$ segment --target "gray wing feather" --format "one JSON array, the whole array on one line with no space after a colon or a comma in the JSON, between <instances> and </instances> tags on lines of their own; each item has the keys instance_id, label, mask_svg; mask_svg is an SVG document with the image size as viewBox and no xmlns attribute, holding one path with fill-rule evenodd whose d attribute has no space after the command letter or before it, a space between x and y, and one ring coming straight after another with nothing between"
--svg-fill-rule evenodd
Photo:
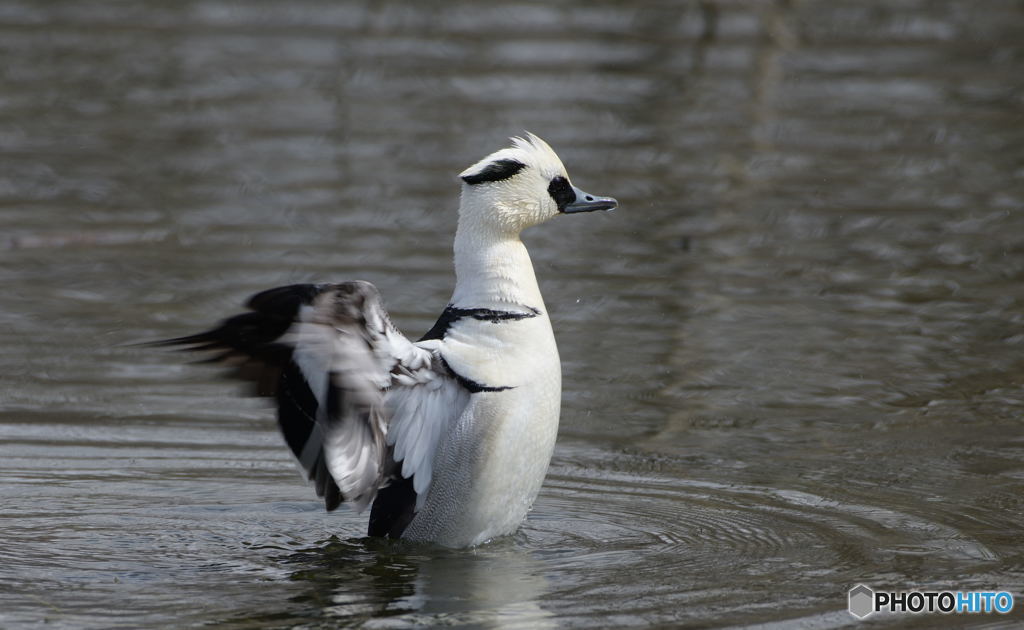
<instances>
[{"instance_id":1,"label":"gray wing feather","mask_svg":"<svg viewBox=\"0 0 1024 630\"><path fill-rule=\"evenodd\" d=\"M420 504L433 476L432 460L441 436L464 407L469 395L450 374L430 342L412 343L392 325L376 288L371 283L356 281L337 284L297 285L264 291L248 301L253 311L228 319L212 331L159 343L188 346L192 349L222 351L212 361L240 366L235 375L260 383L260 394L277 396L279 423L289 445L330 509L345 500L361 511L372 502L378 490L395 477L412 477Z\"/></svg>"},{"instance_id":2,"label":"gray wing feather","mask_svg":"<svg viewBox=\"0 0 1024 630\"><path fill-rule=\"evenodd\" d=\"M316 297L310 307L299 312L301 320L293 326L296 362L309 382L319 384L322 388L313 390L319 401L316 423L320 428L307 446L322 452L327 468L344 498L360 511L372 502L379 488L386 484L393 471L389 469L388 445L385 439L390 415L385 404L385 393L392 385L392 370L429 370L433 364L431 353L414 347L391 323L375 286L364 282L349 282L331 287Z\"/></svg>"}]
</instances>

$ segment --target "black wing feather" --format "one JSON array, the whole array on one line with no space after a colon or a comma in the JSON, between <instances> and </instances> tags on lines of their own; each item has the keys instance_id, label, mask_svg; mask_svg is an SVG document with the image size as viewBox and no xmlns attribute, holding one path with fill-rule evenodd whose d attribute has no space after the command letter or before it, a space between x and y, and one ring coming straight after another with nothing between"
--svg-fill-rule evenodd
<instances>
[{"instance_id":1,"label":"black wing feather","mask_svg":"<svg viewBox=\"0 0 1024 630\"><path fill-rule=\"evenodd\" d=\"M449 379L452 413L458 414L468 400L464 380L450 372L441 356L410 343L390 322L375 286L361 281L338 284L304 284L275 288L253 295L246 304L252 310L227 319L211 330L154 344L214 354L205 362L231 366L233 376L256 384L256 395L274 397L278 411L278 423L286 443L306 471L328 511L347 500L362 508L372 500L369 535L399 537L416 514L417 496L412 477L402 478L402 462L395 462L384 437L390 409L384 404L387 389L415 387L436 377ZM446 316L491 316L474 310L443 315L435 333L443 338ZM443 418L404 415L399 426L408 428L408 422L444 422ZM401 435L422 436L430 432L399 430ZM436 389L417 389L417 396L427 396ZM516 313L515 318L533 316Z\"/></svg>"},{"instance_id":2,"label":"black wing feather","mask_svg":"<svg viewBox=\"0 0 1024 630\"><path fill-rule=\"evenodd\" d=\"M345 285L302 284L275 288L256 294L246 302L251 311L228 318L215 328L201 333L155 342L154 346L176 346L188 351L218 352L212 356L196 363L235 365L229 376L255 383L255 395L274 397L276 401L278 425L287 444L294 455L301 460L304 451L316 428L319 404L300 368L293 359L294 347L280 341L297 320L301 307L312 305L323 292ZM309 479L313 482L318 496L323 497L327 511L336 509L345 498L328 470L325 456L321 450L307 465ZM344 392L329 380L330 387L329 395L339 407Z\"/></svg>"}]
</instances>

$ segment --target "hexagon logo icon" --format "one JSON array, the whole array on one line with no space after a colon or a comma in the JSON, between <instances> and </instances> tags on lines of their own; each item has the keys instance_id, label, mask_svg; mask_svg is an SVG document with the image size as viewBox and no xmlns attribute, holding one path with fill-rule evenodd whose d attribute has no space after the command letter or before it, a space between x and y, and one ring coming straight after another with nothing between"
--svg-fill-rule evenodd
<instances>
[{"instance_id":1,"label":"hexagon logo icon","mask_svg":"<svg viewBox=\"0 0 1024 630\"><path fill-rule=\"evenodd\" d=\"M873 607L874 591L861 583L849 590L848 599L848 609L851 614L859 619L863 619L874 612Z\"/></svg>"}]
</instances>

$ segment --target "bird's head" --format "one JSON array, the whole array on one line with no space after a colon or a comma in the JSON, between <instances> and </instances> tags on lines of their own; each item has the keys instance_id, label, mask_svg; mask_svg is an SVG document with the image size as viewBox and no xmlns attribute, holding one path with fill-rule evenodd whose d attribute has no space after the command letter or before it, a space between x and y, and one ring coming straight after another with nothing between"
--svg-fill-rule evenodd
<instances>
[{"instance_id":1,"label":"bird's head","mask_svg":"<svg viewBox=\"0 0 1024 630\"><path fill-rule=\"evenodd\" d=\"M523 229L543 222L557 215L613 209L618 205L612 197L600 197L587 193L572 185L560 159L546 142L532 133L527 133L526 138L512 137L512 146L493 153L462 172L460 176L463 181L460 218L479 222L502 231L516 234Z\"/></svg>"}]
</instances>

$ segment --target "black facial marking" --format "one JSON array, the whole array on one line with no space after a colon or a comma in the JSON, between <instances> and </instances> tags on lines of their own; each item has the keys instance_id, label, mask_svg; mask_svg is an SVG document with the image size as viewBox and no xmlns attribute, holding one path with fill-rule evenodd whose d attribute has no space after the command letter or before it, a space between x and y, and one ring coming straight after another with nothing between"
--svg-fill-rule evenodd
<instances>
[{"instance_id":1,"label":"black facial marking","mask_svg":"<svg viewBox=\"0 0 1024 630\"><path fill-rule=\"evenodd\" d=\"M563 211L566 206L576 200L576 195L567 179L561 176L557 176L551 180L548 189L549 194L557 204L559 211Z\"/></svg>"},{"instance_id":2,"label":"black facial marking","mask_svg":"<svg viewBox=\"0 0 1024 630\"><path fill-rule=\"evenodd\" d=\"M523 163L513 159L502 159L489 164L482 170L475 174L467 175L462 178L467 184L474 185L487 182L495 182L510 178L526 167Z\"/></svg>"}]
</instances>

